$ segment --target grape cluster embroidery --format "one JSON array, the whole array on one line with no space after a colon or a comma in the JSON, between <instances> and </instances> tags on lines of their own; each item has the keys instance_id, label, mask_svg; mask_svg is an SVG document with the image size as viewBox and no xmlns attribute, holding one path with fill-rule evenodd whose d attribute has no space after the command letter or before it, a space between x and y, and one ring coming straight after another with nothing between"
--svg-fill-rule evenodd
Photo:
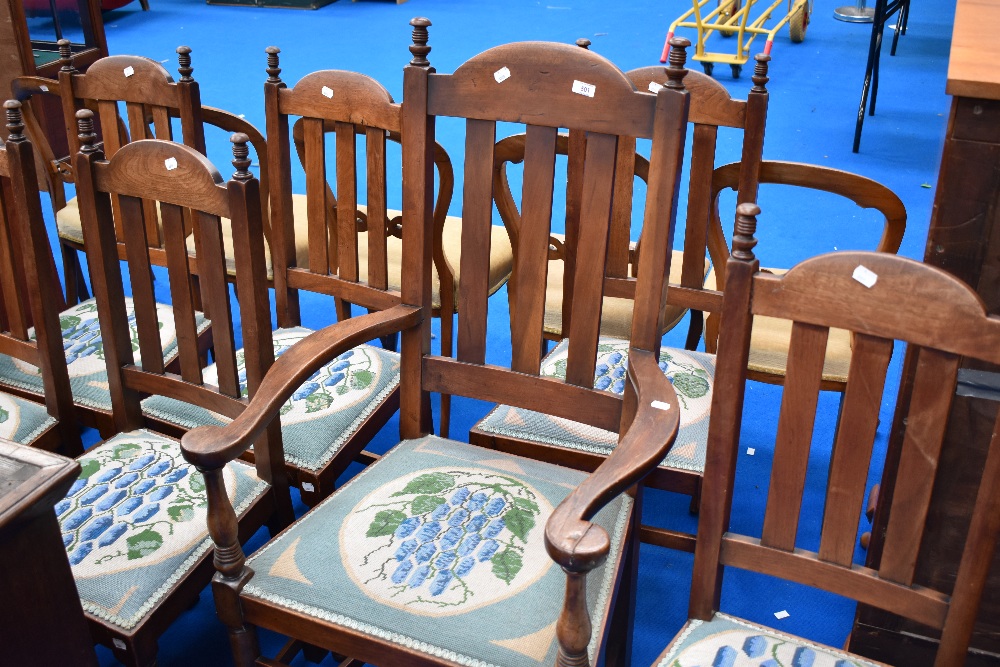
<instances>
[{"instance_id":1,"label":"grape cluster embroidery","mask_svg":"<svg viewBox=\"0 0 1000 667\"><path fill-rule=\"evenodd\" d=\"M731 631L712 635L682 650L682 654L670 663L670 667L686 667L690 664L706 664L716 667L859 667L862 663L840 657L816 647L804 646L775 637L757 634L747 636L746 631ZM710 655L712 660L709 664L704 659ZM686 659L692 659L695 663L688 663Z\"/></svg>"},{"instance_id":2,"label":"grape cluster embroidery","mask_svg":"<svg viewBox=\"0 0 1000 667\"><path fill-rule=\"evenodd\" d=\"M82 470L66 497L55 506L70 563L77 577L96 576L148 564L184 551L196 541L204 538L207 504L203 478L196 469L185 462L176 443L159 441L154 443L124 442L102 448L81 458ZM235 480L228 468L225 472L227 489L235 489Z\"/></svg>"},{"instance_id":3,"label":"grape cluster embroidery","mask_svg":"<svg viewBox=\"0 0 1000 667\"><path fill-rule=\"evenodd\" d=\"M541 576L552 565L548 558L525 558L527 550L542 549L542 530L538 528L552 511L550 505L535 491L517 479L485 470L438 469L400 480L366 498L347 519L343 535L362 533L366 538L360 562L355 554L344 562L357 562L351 575L367 593L393 605L436 613L458 613L511 596ZM359 554L357 547L342 539L342 548Z\"/></svg>"}]
</instances>

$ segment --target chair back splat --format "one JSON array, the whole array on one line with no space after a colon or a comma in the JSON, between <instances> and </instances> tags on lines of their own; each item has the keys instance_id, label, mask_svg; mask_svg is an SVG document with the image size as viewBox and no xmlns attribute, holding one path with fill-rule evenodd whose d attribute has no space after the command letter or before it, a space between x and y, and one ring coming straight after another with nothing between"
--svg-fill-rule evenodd
<instances>
[{"instance_id":1,"label":"chair back splat","mask_svg":"<svg viewBox=\"0 0 1000 667\"><path fill-rule=\"evenodd\" d=\"M782 275L763 273L753 252L757 206L741 204L727 273L717 371L690 606L690 618L713 622L719 607L723 566L731 566L818 587L912 619L941 632L936 666L963 664L984 581L988 575L1000 529L1000 500L994 490L1000 482L1000 434L994 437L980 473L980 485L954 590L935 590L921 585L918 559L938 468L947 462L940 454L961 357L970 357L994 364L1000 363L1000 319L987 315L982 301L966 284L936 268L884 252L839 252L808 259ZM793 322L786 380L778 420L767 500L760 534L740 534L730 526L734 493L752 319L764 316ZM896 339L918 352L912 395L896 403L897 418L907 425L879 565L867 568L853 562L887 370ZM828 335L832 328L850 331L854 348L833 447L818 543L804 545L798 529ZM672 664L683 642L672 646L662 664Z\"/></svg>"}]
</instances>

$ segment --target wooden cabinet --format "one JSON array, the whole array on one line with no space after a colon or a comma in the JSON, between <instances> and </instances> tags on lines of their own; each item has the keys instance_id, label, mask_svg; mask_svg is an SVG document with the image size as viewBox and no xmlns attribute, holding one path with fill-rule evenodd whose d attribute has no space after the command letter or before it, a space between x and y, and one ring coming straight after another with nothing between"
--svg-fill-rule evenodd
<instances>
[{"instance_id":1,"label":"wooden cabinet","mask_svg":"<svg viewBox=\"0 0 1000 667\"><path fill-rule=\"evenodd\" d=\"M16 665L96 667L97 661L61 536L60 528L53 508L65 495L77 477L81 466L76 461L0 439L0 601L0 635L3 639L3 665Z\"/></svg>"},{"instance_id":2,"label":"wooden cabinet","mask_svg":"<svg viewBox=\"0 0 1000 667\"><path fill-rule=\"evenodd\" d=\"M924 260L946 270L975 288L991 314L1000 314L1000 72L995 65L1000 59L1000 6L990 0L958 0L947 86L947 91L953 98ZM977 489L977 483L1000 402L1000 368L973 367L966 362L959 375L959 389L950 413L940 469L949 473L933 480L933 494L927 530L918 561L916 582L947 589L954 580ZM917 667L932 664L936 638L928 628L876 609L860 604L849 645L851 651L893 664ZM1000 665L1000 554L998 550L981 604L967 666ZM898 416L892 425L887 458L868 558L869 565L877 565L905 423ZM906 355L900 392L908 392L915 371L912 355Z\"/></svg>"}]
</instances>

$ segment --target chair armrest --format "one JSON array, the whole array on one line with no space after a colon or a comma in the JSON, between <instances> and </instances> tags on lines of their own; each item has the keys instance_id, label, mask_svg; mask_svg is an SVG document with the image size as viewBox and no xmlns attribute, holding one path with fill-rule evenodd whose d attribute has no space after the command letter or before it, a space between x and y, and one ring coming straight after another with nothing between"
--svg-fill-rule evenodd
<instances>
[{"instance_id":1,"label":"chair armrest","mask_svg":"<svg viewBox=\"0 0 1000 667\"><path fill-rule=\"evenodd\" d=\"M680 413L679 403L672 384L659 367L652 352L632 348L629 352L628 378L635 389L637 408L631 425L610 456L569 495L557 507L546 523L545 540L547 551L554 561L570 572L587 572L601 564L609 553L610 541L605 530L590 521L594 514L616 496L641 480L661 462L675 441L679 425Z\"/></svg>"},{"instance_id":2,"label":"chair armrest","mask_svg":"<svg viewBox=\"0 0 1000 667\"><path fill-rule=\"evenodd\" d=\"M279 357L266 374L253 398L243 412L227 426L206 426L194 429L182 437L181 446L185 459L196 467L206 470L215 470L241 455L258 438L277 415L281 407L308 377L338 355L362 343L415 326L422 321L422 311L414 306L399 305L392 308L339 322L311 334Z\"/></svg>"}]
</instances>

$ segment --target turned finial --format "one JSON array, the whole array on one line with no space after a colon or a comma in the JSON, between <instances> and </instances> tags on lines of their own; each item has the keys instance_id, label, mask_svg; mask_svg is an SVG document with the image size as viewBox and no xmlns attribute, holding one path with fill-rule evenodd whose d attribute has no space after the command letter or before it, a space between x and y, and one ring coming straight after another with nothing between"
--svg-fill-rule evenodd
<instances>
[{"instance_id":1,"label":"turned finial","mask_svg":"<svg viewBox=\"0 0 1000 667\"><path fill-rule=\"evenodd\" d=\"M280 48L274 46L270 46L265 49L267 56L267 66L266 71L268 75L267 83L280 83L281 81L280 76L281 70L279 66L279 58Z\"/></svg>"},{"instance_id":2,"label":"turned finial","mask_svg":"<svg viewBox=\"0 0 1000 667\"><path fill-rule=\"evenodd\" d=\"M588 51L592 43L589 39L585 38L581 38L576 40L576 45Z\"/></svg>"},{"instance_id":3,"label":"turned finial","mask_svg":"<svg viewBox=\"0 0 1000 667\"><path fill-rule=\"evenodd\" d=\"M97 152L96 141L96 135L94 129L94 112L88 109L83 109L76 112L76 116L78 128L78 136L80 143L80 151L87 154Z\"/></svg>"},{"instance_id":4,"label":"turned finial","mask_svg":"<svg viewBox=\"0 0 1000 667\"><path fill-rule=\"evenodd\" d=\"M75 72L76 70L73 61L71 42L67 39L61 39L57 41L57 46L60 57L60 71Z\"/></svg>"},{"instance_id":5,"label":"turned finial","mask_svg":"<svg viewBox=\"0 0 1000 667\"><path fill-rule=\"evenodd\" d=\"M755 236L757 224L756 218L760 213L760 208L754 203L743 203L738 206L733 241L732 257L738 259L752 262L755 258L753 249L757 243Z\"/></svg>"},{"instance_id":6,"label":"turned finial","mask_svg":"<svg viewBox=\"0 0 1000 667\"><path fill-rule=\"evenodd\" d=\"M683 79L687 74L687 70L685 66L687 57L686 50L691 44L690 40L682 37L673 37L670 41L671 48L668 60L669 64L666 70L668 80L664 87L679 89L684 89Z\"/></svg>"},{"instance_id":7,"label":"turned finial","mask_svg":"<svg viewBox=\"0 0 1000 667\"><path fill-rule=\"evenodd\" d=\"M249 138L245 133L234 133L231 137L234 158L232 162L237 171L233 175L233 179L241 181L252 179L253 177L249 170L251 163L249 156L249 149L247 145Z\"/></svg>"},{"instance_id":8,"label":"turned finial","mask_svg":"<svg viewBox=\"0 0 1000 667\"><path fill-rule=\"evenodd\" d=\"M755 92L766 92L766 85L769 80L768 73L768 66L771 56L766 54L757 54L755 57L755 64L754 73L751 78L755 86L751 89Z\"/></svg>"},{"instance_id":9,"label":"turned finial","mask_svg":"<svg viewBox=\"0 0 1000 667\"><path fill-rule=\"evenodd\" d=\"M181 77L180 81L187 82L194 81L191 76L193 69L191 66L191 58L190 54L192 50L189 46L181 46L177 47L176 51L178 55L178 71Z\"/></svg>"},{"instance_id":10,"label":"turned finial","mask_svg":"<svg viewBox=\"0 0 1000 667\"><path fill-rule=\"evenodd\" d=\"M25 141L23 119L21 110L22 104L16 100L7 100L3 105L6 112L7 123L6 128L9 132L8 141L17 142Z\"/></svg>"},{"instance_id":11,"label":"turned finial","mask_svg":"<svg viewBox=\"0 0 1000 667\"><path fill-rule=\"evenodd\" d=\"M427 28L432 25L431 21L424 17L415 17L408 23L413 26L412 37L412 45L408 48L413 56L409 64L414 66L423 67L429 67L430 64L426 56L431 52L431 47L427 45L429 37Z\"/></svg>"}]
</instances>

